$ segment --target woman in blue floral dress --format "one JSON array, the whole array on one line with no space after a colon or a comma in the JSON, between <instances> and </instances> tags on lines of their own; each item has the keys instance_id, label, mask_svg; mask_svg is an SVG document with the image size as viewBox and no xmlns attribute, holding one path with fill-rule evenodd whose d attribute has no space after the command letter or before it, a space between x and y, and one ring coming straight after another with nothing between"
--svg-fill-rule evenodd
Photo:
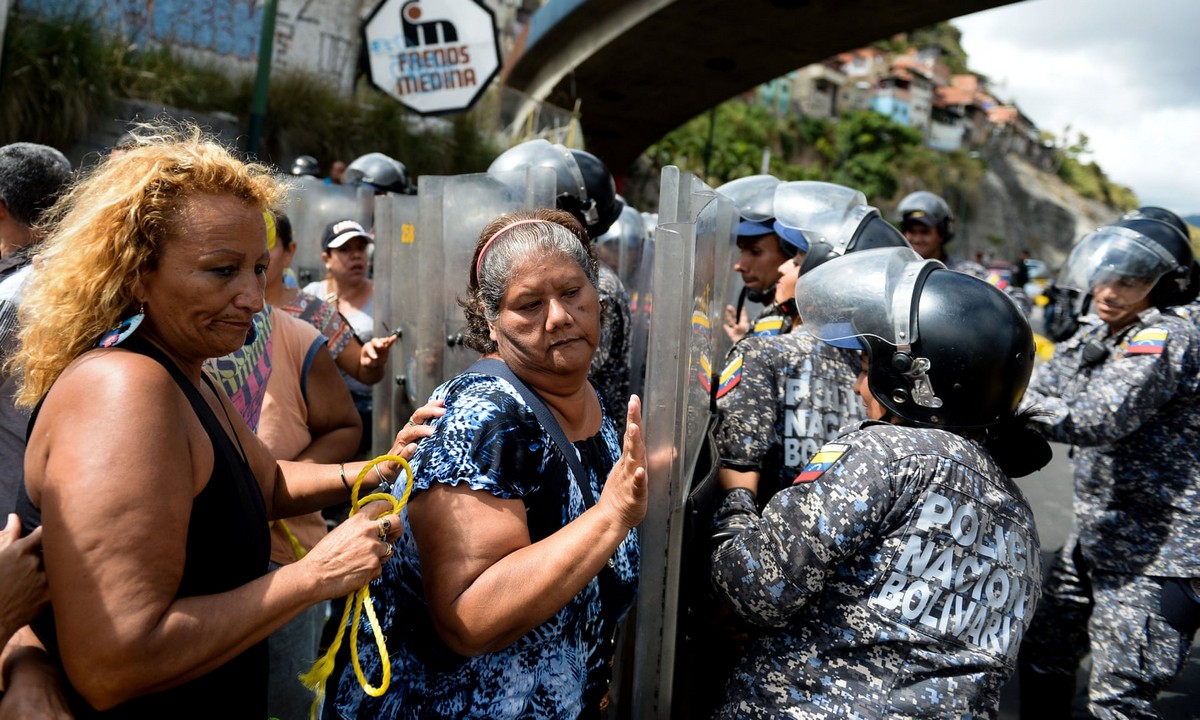
<instances>
[{"instance_id":1,"label":"woman in blue floral dress","mask_svg":"<svg viewBox=\"0 0 1200 720\"><path fill-rule=\"evenodd\" d=\"M485 228L477 244L464 305L470 345L512 372L508 380L479 365L438 387L433 398L444 400L446 411L414 457L416 484L407 512L404 535L372 591L391 655L392 686L380 699L366 696L344 656L336 693L326 705L327 718L559 718L600 717L607 700L614 635L635 594L639 560L636 526L646 512L647 486L639 399L629 399L623 443L587 375L600 333L595 258L582 228L567 214L549 209L504 215ZM547 407L576 457L570 459L536 415L529 401ZM361 658L366 676L377 679L382 675L378 657L368 650Z\"/></svg>"}]
</instances>

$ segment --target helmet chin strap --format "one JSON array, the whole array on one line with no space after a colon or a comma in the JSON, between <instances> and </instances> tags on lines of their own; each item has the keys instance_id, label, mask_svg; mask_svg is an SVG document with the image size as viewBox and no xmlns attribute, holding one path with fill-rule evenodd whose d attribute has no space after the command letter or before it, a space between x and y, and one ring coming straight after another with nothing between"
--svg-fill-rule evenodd
<instances>
[{"instance_id":1,"label":"helmet chin strap","mask_svg":"<svg viewBox=\"0 0 1200 720\"><path fill-rule=\"evenodd\" d=\"M770 303L774 298L774 284L770 287L763 290L754 290L747 287L743 289L746 298L756 303L763 304Z\"/></svg>"}]
</instances>

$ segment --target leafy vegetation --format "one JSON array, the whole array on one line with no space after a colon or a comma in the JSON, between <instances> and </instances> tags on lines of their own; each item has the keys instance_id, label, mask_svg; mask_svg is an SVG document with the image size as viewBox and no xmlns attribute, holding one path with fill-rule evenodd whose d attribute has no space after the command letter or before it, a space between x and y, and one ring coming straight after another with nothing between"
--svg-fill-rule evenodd
<instances>
[{"instance_id":1,"label":"leafy vegetation","mask_svg":"<svg viewBox=\"0 0 1200 720\"><path fill-rule=\"evenodd\" d=\"M912 48L920 49L933 46L941 48L942 52L941 59L953 74L969 73L967 54L961 44L961 31L949 22L941 22L934 25L899 34L887 39L876 42L871 46L888 52L902 53Z\"/></svg>"},{"instance_id":2,"label":"leafy vegetation","mask_svg":"<svg viewBox=\"0 0 1200 720\"><path fill-rule=\"evenodd\" d=\"M66 148L86 131L89 118L101 116L111 109L114 95L112 80L119 53L113 44L97 35L91 22L78 18L63 18L53 22L32 21L18 7L9 18L0 71L0 91L5 99L0 111L0 139L5 143L22 140Z\"/></svg>"},{"instance_id":3,"label":"leafy vegetation","mask_svg":"<svg viewBox=\"0 0 1200 720\"><path fill-rule=\"evenodd\" d=\"M1084 156L1091 154L1089 139L1085 133L1078 132L1073 136L1069 124L1063 131L1061 140L1058 146L1060 161L1057 171L1058 176L1083 197L1102 202L1123 211L1138 207L1138 201L1131 189L1111 181L1096 162L1084 160ZM1042 133L1046 138L1055 141L1054 136L1048 133Z\"/></svg>"},{"instance_id":4,"label":"leafy vegetation","mask_svg":"<svg viewBox=\"0 0 1200 720\"><path fill-rule=\"evenodd\" d=\"M0 144L23 139L66 148L85 134L92 120L112 116L118 98L138 99L199 112L231 112L246 124L253 88L251 76L230 76L226 69L182 57L168 49L139 47L105 35L91 18L83 16L44 18L23 11L19 3L10 16L0 72L0 89L6 101L0 111ZM764 149L768 151L767 171L785 180L821 179L861 188L875 204L886 205L900 193L921 186L949 197L976 194L984 164L963 152L945 153L924 147L918 132L873 112L847 112L838 123L792 115L779 117L757 103L733 99L675 129L647 151L655 168L674 163L701 176L713 185L762 171ZM379 151L404 160L414 175L483 172L499 150L480 128L481 118L489 116L494 97L485 97L476 111L433 123L415 118L391 98L362 82L350 98L310 74L282 73L272 77L263 143L266 160L286 161L299 154L313 154L326 168L333 159L348 160L366 152ZM1111 182L1095 163L1083 160L1089 152L1086 136L1064 130L1057 173L1083 195L1123 209L1137 206L1131 190ZM893 52L936 44L944 50L943 59L955 73L968 71L959 31L947 22L879 42L877 46Z\"/></svg>"},{"instance_id":5,"label":"leafy vegetation","mask_svg":"<svg viewBox=\"0 0 1200 720\"><path fill-rule=\"evenodd\" d=\"M169 49L138 47L105 35L91 18L84 16L45 18L21 10L18 5L9 18L0 77L0 89L6 100L0 111L0 144L21 140L42 143L66 149L86 133L92 120L113 116L117 98L143 100L197 112L225 111L247 123L254 83L251 75L231 76L226 69L180 56ZM447 174L483 171L499 151L477 128L479 111L456 116L443 123L420 123L391 98L363 83L350 98L313 76L300 73L283 73L272 76L263 142L265 160L286 161L299 154L313 154L326 168L333 159L350 160L366 152L379 151L403 160L413 174Z\"/></svg>"},{"instance_id":6,"label":"leafy vegetation","mask_svg":"<svg viewBox=\"0 0 1200 720\"><path fill-rule=\"evenodd\" d=\"M761 106L741 100L731 100L671 132L647 151L658 167L672 163L699 175L715 186L738 177L760 172L764 147L770 150L768 172L786 180L825 180L861 189L872 202L886 204L915 179L922 187L949 192L952 187L976 187L983 173L982 163L961 152L945 153L925 147L919 132L872 111L846 112L837 123L810 118L777 117ZM714 121L712 151L705 161L710 127Z\"/></svg>"}]
</instances>

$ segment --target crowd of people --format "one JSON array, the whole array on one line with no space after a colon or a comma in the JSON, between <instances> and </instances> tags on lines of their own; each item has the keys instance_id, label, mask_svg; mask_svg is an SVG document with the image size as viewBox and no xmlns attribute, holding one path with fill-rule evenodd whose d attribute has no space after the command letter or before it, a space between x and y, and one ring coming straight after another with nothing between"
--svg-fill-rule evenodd
<instances>
[{"instance_id":1,"label":"crowd of people","mask_svg":"<svg viewBox=\"0 0 1200 720\"><path fill-rule=\"evenodd\" d=\"M385 377L396 335L375 335L374 229L360 218L332 218L319 238L297 237L284 205L288 175L243 159L194 128L147 125L84 172L52 148L22 142L0 148L0 447L6 527L0 534L0 718L214 716L256 718L610 718L618 639L638 590L642 524L650 498L642 399L631 393L630 292L599 251L615 222L632 238L647 237L600 158L538 139L501 153L487 173L502 181L529 167L554 170L556 207L503 213L480 228L462 281L463 342L480 360L440 385L401 426L384 458L371 459L372 386ZM854 187L755 175L716 188L732 202L741 295L725 309L726 363L710 380L719 489L700 547L710 592L681 611L708 613L713 634L690 708L706 717L995 717L1002 685L1019 674L1022 717L1070 717L1079 662L1091 653L1088 711L1097 718L1155 717L1154 699L1179 674L1199 625L1200 303L1187 224L1162 208L1142 208L1082 238L1057 279L1070 332L1038 367L1029 313L978 266L947 254L955 219L944 199L924 190L902 198L893 224ZM1076 446L1073 532L1045 572L1033 510L1015 481L1049 462L1052 441ZM300 681L342 620L328 603L368 587L370 615L348 625L382 636L388 655L333 647L324 701ZM329 182L364 185L379 194L415 192L404 164L374 152L330 167ZM326 275L301 288L286 273L298 243L319 243ZM289 174L320 176L316 159L299 156ZM363 678L391 678L385 693L364 693Z\"/></svg>"}]
</instances>

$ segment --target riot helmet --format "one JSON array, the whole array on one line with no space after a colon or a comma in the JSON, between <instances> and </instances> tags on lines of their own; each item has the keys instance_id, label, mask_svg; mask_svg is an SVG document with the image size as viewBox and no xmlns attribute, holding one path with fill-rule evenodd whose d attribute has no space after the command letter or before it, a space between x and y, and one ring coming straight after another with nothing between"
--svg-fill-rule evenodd
<instances>
[{"instance_id":1,"label":"riot helmet","mask_svg":"<svg viewBox=\"0 0 1200 720\"><path fill-rule=\"evenodd\" d=\"M596 240L597 251L601 259L619 274L624 282L627 273L636 270L647 234L642 215L637 209L625 203L621 197L617 196L623 206L620 214L615 222L601 235Z\"/></svg>"},{"instance_id":2,"label":"riot helmet","mask_svg":"<svg viewBox=\"0 0 1200 720\"><path fill-rule=\"evenodd\" d=\"M908 247L908 243L898 231L883 219L878 209L867 205L865 195L857 190L837 184L817 181L800 181L780 184L775 193L776 220L774 224L776 233L787 241L807 244L807 254L800 269L802 275L832 258L856 251L881 247Z\"/></svg>"},{"instance_id":3,"label":"riot helmet","mask_svg":"<svg viewBox=\"0 0 1200 720\"><path fill-rule=\"evenodd\" d=\"M918 191L909 194L902 199L898 207L902 231L909 223L919 223L936 228L944 244L954 237L954 216L945 200L932 192L924 191Z\"/></svg>"},{"instance_id":4,"label":"riot helmet","mask_svg":"<svg viewBox=\"0 0 1200 720\"><path fill-rule=\"evenodd\" d=\"M293 160L290 172L293 176L308 176L319 177L320 173L319 164L315 157L308 155L301 155Z\"/></svg>"},{"instance_id":5,"label":"riot helmet","mask_svg":"<svg viewBox=\"0 0 1200 720\"><path fill-rule=\"evenodd\" d=\"M716 188L716 191L726 196L733 202L739 213L739 222L735 232L738 238L752 238L774 233L780 238L779 247L786 257L793 257L798 250L807 250L807 245L802 246L785 240L774 228L775 213L774 206L775 190L782 182L773 176L764 174L748 176L730 181Z\"/></svg>"},{"instance_id":6,"label":"riot helmet","mask_svg":"<svg viewBox=\"0 0 1200 720\"><path fill-rule=\"evenodd\" d=\"M500 154L490 165L487 172L493 175L516 171L533 166L549 167L555 171L557 180L556 206L574 215L585 227L591 240L597 238L605 232L619 216L624 205L616 194L615 183L606 165L594 155L585 151L554 144L544 139L535 139L517 145Z\"/></svg>"},{"instance_id":7,"label":"riot helmet","mask_svg":"<svg viewBox=\"0 0 1200 720\"><path fill-rule=\"evenodd\" d=\"M415 189L412 185L409 172L403 163L380 152L373 152L358 157L347 166L344 175L344 184L349 185L365 184L372 187L378 192L391 192L399 194L415 194Z\"/></svg>"},{"instance_id":8,"label":"riot helmet","mask_svg":"<svg viewBox=\"0 0 1200 720\"><path fill-rule=\"evenodd\" d=\"M867 381L872 394L890 413L913 425L959 431L985 428L1012 420L1033 370L1034 346L1032 329L1021 310L1007 294L979 278L948 270L941 262L922 259L913 249L892 247L859 251L815 268L803 276L797 298L799 315L812 336L836 346L865 350L868 357Z\"/></svg>"},{"instance_id":9,"label":"riot helmet","mask_svg":"<svg viewBox=\"0 0 1200 720\"><path fill-rule=\"evenodd\" d=\"M1177 214L1167 209L1155 206L1143 206L1128 212L1121 216L1120 220L1139 219L1152 219L1164 222L1175 228L1186 238L1190 239L1189 225Z\"/></svg>"},{"instance_id":10,"label":"riot helmet","mask_svg":"<svg viewBox=\"0 0 1200 720\"><path fill-rule=\"evenodd\" d=\"M1146 218L1133 218L1106 225L1087 235L1073 248L1057 282L1058 287L1075 291L1082 296L1089 296L1096 285L1118 278L1138 278L1152 283L1148 296L1152 305L1161 309L1187 303L1196 296L1192 286L1191 272L1194 260L1189 241L1174 227L1163 221Z\"/></svg>"}]
</instances>

